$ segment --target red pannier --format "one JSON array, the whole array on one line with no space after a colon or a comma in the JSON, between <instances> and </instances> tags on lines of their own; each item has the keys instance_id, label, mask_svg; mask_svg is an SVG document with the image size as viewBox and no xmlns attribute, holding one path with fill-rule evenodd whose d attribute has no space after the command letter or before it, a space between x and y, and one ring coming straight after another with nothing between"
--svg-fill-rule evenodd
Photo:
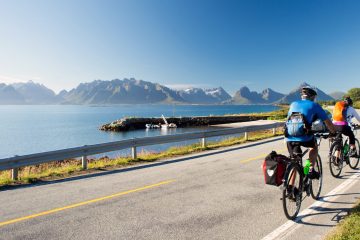
<instances>
[{"instance_id":1,"label":"red pannier","mask_svg":"<svg viewBox=\"0 0 360 240\"><path fill-rule=\"evenodd\" d=\"M282 183L286 167L286 165L289 160L289 158L283 155L279 154L278 154L274 151L273 151L268 155L267 155L263 163L263 172L265 180L265 183L271 185L280 186Z\"/></svg>"}]
</instances>

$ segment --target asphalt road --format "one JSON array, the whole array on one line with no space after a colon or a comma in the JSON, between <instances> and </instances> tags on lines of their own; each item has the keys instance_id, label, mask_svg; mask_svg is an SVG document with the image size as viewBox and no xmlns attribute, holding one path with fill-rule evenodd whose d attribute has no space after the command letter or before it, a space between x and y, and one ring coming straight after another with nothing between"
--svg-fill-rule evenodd
<instances>
[{"instance_id":1,"label":"asphalt road","mask_svg":"<svg viewBox=\"0 0 360 240\"><path fill-rule=\"evenodd\" d=\"M330 175L327 162L328 142L322 141L321 152L325 176L321 202L307 198L303 203L298 222L287 221L283 213L280 189L264 184L261 166L264 157L273 149L285 153L285 145L282 138L277 138L211 151L126 169L109 171L26 187L0 190L0 240L22 239L181 239L321 239L346 213L360 197L360 170L352 170L347 166L343 169L342 178L336 179Z\"/></svg>"}]
</instances>

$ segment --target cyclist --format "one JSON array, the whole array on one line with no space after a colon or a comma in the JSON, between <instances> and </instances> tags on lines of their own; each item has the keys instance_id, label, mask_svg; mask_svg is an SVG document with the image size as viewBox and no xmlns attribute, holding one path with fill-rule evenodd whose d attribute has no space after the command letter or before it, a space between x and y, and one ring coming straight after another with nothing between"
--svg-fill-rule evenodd
<instances>
[{"instance_id":1,"label":"cyclist","mask_svg":"<svg viewBox=\"0 0 360 240\"><path fill-rule=\"evenodd\" d=\"M354 116L360 123L360 116L352 106L353 102L351 98L347 96L345 96L343 101L340 101L336 103L333 111L333 124L334 124L337 131L349 137L350 150L349 155L351 157L357 157L357 153L355 143L355 137L353 132L349 124Z\"/></svg>"},{"instance_id":2,"label":"cyclist","mask_svg":"<svg viewBox=\"0 0 360 240\"><path fill-rule=\"evenodd\" d=\"M292 158L294 154L301 153L301 146L306 147L310 149L309 153L309 157L311 162L310 170L308 175L310 179L319 179L319 173L315 171L313 167L315 163L318 153L318 149L315 138L311 131L311 124L318 119L324 122L326 126L330 131L331 133L335 133L335 129L334 126L326 113L319 104L314 102L317 95L317 93L314 89L309 86L306 86L301 89L301 100L293 102L290 106L288 114L288 118L285 127L285 135L287 143L287 147L290 154Z\"/></svg>"}]
</instances>

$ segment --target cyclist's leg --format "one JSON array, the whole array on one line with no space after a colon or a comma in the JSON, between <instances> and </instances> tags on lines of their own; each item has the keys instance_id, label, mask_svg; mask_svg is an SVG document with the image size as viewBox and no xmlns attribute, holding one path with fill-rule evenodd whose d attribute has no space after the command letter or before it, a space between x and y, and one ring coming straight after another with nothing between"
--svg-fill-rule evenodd
<instances>
[{"instance_id":1,"label":"cyclist's leg","mask_svg":"<svg viewBox=\"0 0 360 240\"><path fill-rule=\"evenodd\" d=\"M315 147L311 148L310 147L309 156L311 163L311 165L314 166L315 164L316 159L318 155L318 149L316 145Z\"/></svg>"},{"instance_id":2,"label":"cyclist's leg","mask_svg":"<svg viewBox=\"0 0 360 240\"><path fill-rule=\"evenodd\" d=\"M352 131L350 126L346 125L345 125L343 126L342 127L342 132L341 130L342 134L343 134L349 137L349 144L351 147L355 147L355 137L353 131Z\"/></svg>"},{"instance_id":3,"label":"cyclist's leg","mask_svg":"<svg viewBox=\"0 0 360 240\"><path fill-rule=\"evenodd\" d=\"M356 153L355 136L350 126L346 125L344 128L344 134L348 136L349 137L349 141L350 149L354 152Z\"/></svg>"},{"instance_id":4,"label":"cyclist's leg","mask_svg":"<svg viewBox=\"0 0 360 240\"><path fill-rule=\"evenodd\" d=\"M309 148L310 152L309 150L309 158L313 167L315 164L316 159L318 154L318 148L314 138L311 140L306 142L302 142L301 145L302 146L308 148Z\"/></svg>"},{"instance_id":5,"label":"cyclist's leg","mask_svg":"<svg viewBox=\"0 0 360 240\"><path fill-rule=\"evenodd\" d=\"M297 156L302 154L302 151L300 145L301 143L300 142L288 141L287 142L287 147L289 154L291 158L295 158Z\"/></svg>"},{"instance_id":6,"label":"cyclist's leg","mask_svg":"<svg viewBox=\"0 0 360 240\"><path fill-rule=\"evenodd\" d=\"M311 165L309 175L310 178L319 178L319 173L314 170L314 166L316 165L316 160L318 156L318 147L315 141L315 139L313 139L307 142L304 142L300 145L307 148L309 148L309 158L311 162Z\"/></svg>"},{"instance_id":7,"label":"cyclist's leg","mask_svg":"<svg viewBox=\"0 0 360 240\"><path fill-rule=\"evenodd\" d=\"M310 147L309 156L311 163L311 165L309 173L309 178L312 179L319 179L321 173L316 170L315 169L316 164L316 160L318 156L318 148L315 143L315 147L311 148Z\"/></svg>"},{"instance_id":8,"label":"cyclist's leg","mask_svg":"<svg viewBox=\"0 0 360 240\"><path fill-rule=\"evenodd\" d=\"M344 134L344 128L342 128L346 125L334 125L336 130L337 134ZM340 151L338 150L337 149L334 155L336 156L337 160L338 163L338 159L340 158Z\"/></svg>"},{"instance_id":9,"label":"cyclist's leg","mask_svg":"<svg viewBox=\"0 0 360 240\"><path fill-rule=\"evenodd\" d=\"M357 153L355 143L355 137L353 131L352 131L350 126L346 125L345 124L342 128L342 133L347 136L349 137L350 152L350 156L355 156Z\"/></svg>"},{"instance_id":10,"label":"cyclist's leg","mask_svg":"<svg viewBox=\"0 0 360 240\"><path fill-rule=\"evenodd\" d=\"M301 155L302 151L300 146L299 143L300 142L294 142L288 141L287 144L288 151L290 155L291 158L295 158L297 155ZM295 173L291 175L291 178L289 182L290 183L289 185L293 186L296 178L296 172L293 172Z\"/></svg>"}]
</instances>

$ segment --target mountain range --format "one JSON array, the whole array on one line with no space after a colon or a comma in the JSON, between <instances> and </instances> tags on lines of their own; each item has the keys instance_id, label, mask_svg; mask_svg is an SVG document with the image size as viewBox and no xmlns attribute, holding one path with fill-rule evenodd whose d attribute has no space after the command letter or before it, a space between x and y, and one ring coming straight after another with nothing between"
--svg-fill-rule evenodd
<instances>
[{"instance_id":1,"label":"mountain range","mask_svg":"<svg viewBox=\"0 0 360 240\"><path fill-rule=\"evenodd\" d=\"M268 88L259 93L255 91L250 91L249 87L242 87L236 92L234 96L231 96L221 87L209 89L195 88L190 88L183 90L175 90L159 84L131 78L121 80L117 79L111 80L96 80L91 82L79 84L77 87L69 91L63 90L58 94L41 84L30 81L26 83L16 83L7 85L0 82L0 104L144 104L148 103L153 104L159 103L166 104L263 104L288 103L300 99L299 90L304 86L310 86L306 82L303 83L288 94L283 94ZM333 100L333 98L316 87L318 94L317 100Z\"/></svg>"},{"instance_id":2,"label":"mountain range","mask_svg":"<svg viewBox=\"0 0 360 240\"><path fill-rule=\"evenodd\" d=\"M330 96L336 100L342 99L346 94L345 92L337 91L335 92L333 92L329 94Z\"/></svg>"},{"instance_id":3,"label":"mountain range","mask_svg":"<svg viewBox=\"0 0 360 240\"><path fill-rule=\"evenodd\" d=\"M0 83L0 104L56 104L62 102L62 98L55 94L55 92L41 84L35 83L33 81L29 81L26 83L16 83L8 85Z\"/></svg>"},{"instance_id":4,"label":"mountain range","mask_svg":"<svg viewBox=\"0 0 360 240\"><path fill-rule=\"evenodd\" d=\"M237 104L269 104L278 102L281 98L285 96L286 95L277 92L269 88L266 89L259 93L255 91L250 91L249 87L243 87L238 90L230 101L230 103Z\"/></svg>"}]
</instances>

